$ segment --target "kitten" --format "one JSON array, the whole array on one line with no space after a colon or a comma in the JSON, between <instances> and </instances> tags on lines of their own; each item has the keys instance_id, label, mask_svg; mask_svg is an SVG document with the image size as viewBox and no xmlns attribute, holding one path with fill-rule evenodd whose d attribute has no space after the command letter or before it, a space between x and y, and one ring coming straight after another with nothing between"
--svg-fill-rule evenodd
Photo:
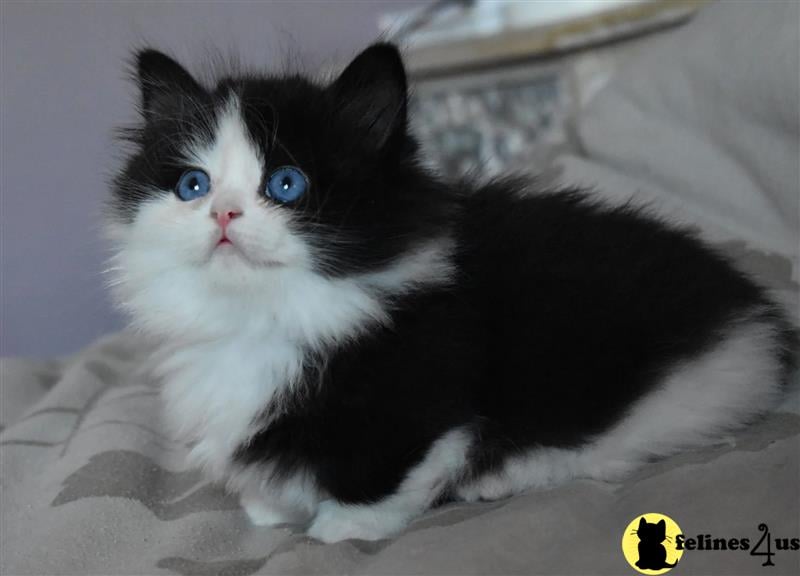
<instances>
[{"instance_id":1,"label":"kitten","mask_svg":"<svg viewBox=\"0 0 800 576\"><path fill-rule=\"evenodd\" d=\"M136 56L143 122L126 134L136 147L114 184L109 226L116 249L116 296L136 327L160 339L157 374L162 379L166 417L179 436L192 444L189 461L240 494L243 507L255 524L308 523L308 534L323 541L384 538L401 530L410 520L444 499L493 499L579 477L615 479L655 456L710 442L771 407L793 366L797 335L781 311L758 286L689 233L630 207L607 207L578 191L527 194L524 183L507 179L484 186L446 184L420 167L417 144L407 127L407 77L395 47L379 43L365 50L328 86L297 76L244 76L222 79L212 88L203 86L169 56L147 49Z\"/></svg>"}]
</instances>

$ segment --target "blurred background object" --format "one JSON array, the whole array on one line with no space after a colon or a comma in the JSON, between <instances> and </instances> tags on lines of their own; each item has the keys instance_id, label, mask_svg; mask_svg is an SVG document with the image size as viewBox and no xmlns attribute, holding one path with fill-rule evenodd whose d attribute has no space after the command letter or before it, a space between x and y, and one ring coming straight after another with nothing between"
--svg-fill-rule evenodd
<instances>
[{"instance_id":1,"label":"blurred background object","mask_svg":"<svg viewBox=\"0 0 800 576\"><path fill-rule=\"evenodd\" d=\"M461 68L495 65L500 62L559 53L665 28L685 20L709 0L532 0L438 0L426 5L383 16L380 21L381 29L394 41L406 41L411 46L407 56L408 66L418 74L445 73Z\"/></svg>"},{"instance_id":2,"label":"blurred background object","mask_svg":"<svg viewBox=\"0 0 800 576\"><path fill-rule=\"evenodd\" d=\"M413 109L416 129L426 146L427 155L445 176L456 177L477 172L491 177L511 171L541 172L556 155L571 147L570 119L574 117L576 107L607 81L620 53L635 50L636 40L686 21L706 0L573 0L568 2L552 0L442 0L381 17L380 26L388 36L406 45L406 59L416 87Z\"/></svg>"},{"instance_id":3,"label":"blurred background object","mask_svg":"<svg viewBox=\"0 0 800 576\"><path fill-rule=\"evenodd\" d=\"M570 89L567 71L561 66L544 63L536 65L519 65L498 70L441 78L417 80L411 108L413 125L422 142L426 160L446 177L455 178L469 175L496 176L509 171L535 172L546 166L554 155L568 147L570 114L574 95Z\"/></svg>"}]
</instances>

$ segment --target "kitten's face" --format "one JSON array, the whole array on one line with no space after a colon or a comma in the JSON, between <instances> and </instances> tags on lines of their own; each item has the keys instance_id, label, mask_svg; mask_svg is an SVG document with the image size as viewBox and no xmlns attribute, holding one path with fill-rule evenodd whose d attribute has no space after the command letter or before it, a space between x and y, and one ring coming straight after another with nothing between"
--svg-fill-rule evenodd
<instances>
[{"instance_id":1,"label":"kitten's face","mask_svg":"<svg viewBox=\"0 0 800 576\"><path fill-rule=\"evenodd\" d=\"M199 114L190 121L208 123L212 127L208 138L192 137L190 133L182 134L172 154L158 154L153 161L152 174L158 181L153 183L149 198L137 205L128 230L128 247L147 252L153 260L160 260L164 266L193 268L210 282L242 287L265 280L264 276L281 268L311 269L314 265L310 242L298 222L303 217L301 208L286 206L269 198L265 189L267 172L275 167L274 155L268 163L265 149L254 142L243 121L241 98L232 93L205 119ZM198 197L181 198L187 191Z\"/></svg>"},{"instance_id":2,"label":"kitten's face","mask_svg":"<svg viewBox=\"0 0 800 576\"><path fill-rule=\"evenodd\" d=\"M158 166L153 172L162 180L153 187L151 198L139 204L130 224L129 247L149 252L165 265L194 268L207 276L208 281L240 285L257 280L258 276L280 267L310 268L312 264L309 247L300 230L293 230L293 211L268 200L264 192L265 173L269 168L263 154L251 140L241 118L241 104L236 96L231 95L229 102L208 121L214 123L212 136L208 141L187 139L176 146L176 154L167 165ZM173 189L183 173L199 171L207 182L193 182L191 173L187 174L184 190L203 187L201 196L184 201Z\"/></svg>"},{"instance_id":3,"label":"kitten's face","mask_svg":"<svg viewBox=\"0 0 800 576\"><path fill-rule=\"evenodd\" d=\"M178 64L159 52L145 51L138 55L138 72L142 95L143 124L129 133L137 149L115 182L111 228L119 246L118 282L124 286L123 300L140 299L149 291L160 295L149 299L150 312L162 305L166 313L182 297L189 299L216 291L229 296L265 292L300 275L331 279L354 277L388 265L438 233L448 210L435 192L437 186L415 166L416 145L406 131L406 83L402 63L395 48L380 44L367 49L329 86L319 86L300 77L274 78L251 76L221 80L212 91L201 86ZM160 297L171 290L184 293Z\"/></svg>"}]
</instances>

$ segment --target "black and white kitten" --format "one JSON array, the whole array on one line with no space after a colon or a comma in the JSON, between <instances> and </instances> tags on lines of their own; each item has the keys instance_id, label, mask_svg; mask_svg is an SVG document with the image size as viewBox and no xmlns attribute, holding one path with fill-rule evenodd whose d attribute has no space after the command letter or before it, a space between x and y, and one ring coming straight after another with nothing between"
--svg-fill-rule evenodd
<instances>
[{"instance_id":1,"label":"black and white kitten","mask_svg":"<svg viewBox=\"0 0 800 576\"><path fill-rule=\"evenodd\" d=\"M788 320L759 287L689 233L628 207L607 207L578 192L529 193L516 181L502 181L482 187L444 184L420 167L416 142L407 130L407 78L395 47L378 43L360 54L335 81L325 87L300 76L277 77L250 75L222 79L209 90L173 60L150 49L137 54L143 122L128 133L136 148L114 185L110 227L116 246L116 293L137 328L159 337L158 365L168 421L192 447L189 460L240 494L244 508L255 524L309 523L308 534L328 543L348 538L379 539L401 530L410 520L443 499L494 499L579 477L615 479L652 457L712 441L772 406L793 364L797 337Z\"/></svg>"}]
</instances>

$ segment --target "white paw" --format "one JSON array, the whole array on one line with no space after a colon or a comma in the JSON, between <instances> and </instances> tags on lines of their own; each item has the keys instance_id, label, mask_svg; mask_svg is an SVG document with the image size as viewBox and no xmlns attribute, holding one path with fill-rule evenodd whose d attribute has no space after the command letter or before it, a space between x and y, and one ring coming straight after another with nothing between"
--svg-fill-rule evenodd
<instances>
[{"instance_id":1,"label":"white paw","mask_svg":"<svg viewBox=\"0 0 800 576\"><path fill-rule=\"evenodd\" d=\"M293 516L266 504L263 500L252 498L241 498L241 506L245 511L251 523L257 526L273 526L295 522L297 520Z\"/></svg>"},{"instance_id":2,"label":"white paw","mask_svg":"<svg viewBox=\"0 0 800 576\"><path fill-rule=\"evenodd\" d=\"M326 500L320 504L316 515L306 534L325 543L332 543L350 539L356 539L373 541L385 538L399 531L405 524L405 519L402 514L379 509L378 507L359 505L350 506L341 504L334 500Z\"/></svg>"},{"instance_id":3,"label":"white paw","mask_svg":"<svg viewBox=\"0 0 800 576\"><path fill-rule=\"evenodd\" d=\"M511 496L514 491L510 481L507 477L498 475L488 475L479 478L478 480L466 486L461 487L458 491L458 495L464 500L468 502L473 502L481 500L486 501L498 500Z\"/></svg>"},{"instance_id":4,"label":"white paw","mask_svg":"<svg viewBox=\"0 0 800 576\"><path fill-rule=\"evenodd\" d=\"M617 482L623 479L631 473L636 467L635 463L628 461L607 459L600 462L595 462L587 466L586 476L593 479L608 482Z\"/></svg>"}]
</instances>

